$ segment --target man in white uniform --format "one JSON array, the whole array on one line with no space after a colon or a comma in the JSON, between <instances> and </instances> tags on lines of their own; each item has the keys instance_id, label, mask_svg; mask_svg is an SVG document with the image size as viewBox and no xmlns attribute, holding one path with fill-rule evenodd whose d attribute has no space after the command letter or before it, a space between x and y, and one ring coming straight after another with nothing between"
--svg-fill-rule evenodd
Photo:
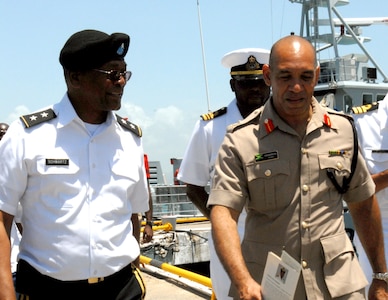
<instances>
[{"instance_id":1,"label":"man in white uniform","mask_svg":"<svg viewBox=\"0 0 388 300\"><path fill-rule=\"evenodd\" d=\"M235 123L246 117L254 110L262 106L268 100L270 93L270 88L266 86L262 78L262 65L268 63L269 55L269 50L257 48L246 48L230 52L225 55L222 60L222 64L231 70L230 86L235 95L235 99L230 102L228 106L214 112L202 115L202 119L198 120L195 127L181 164L178 179L187 184L187 194L190 199L207 218L211 213L206 206L208 197L205 187L210 182L214 172L214 165L218 152L220 146L224 138L226 131L228 125ZM230 280L223 268L218 258L211 238L209 239L210 261L210 270L213 290L218 300L230 299L228 295ZM244 234L245 214L241 214L239 220L239 228L240 238Z\"/></svg>"},{"instance_id":2,"label":"man in white uniform","mask_svg":"<svg viewBox=\"0 0 388 300\"><path fill-rule=\"evenodd\" d=\"M353 116L357 130L360 149L365 159L369 171L376 185L376 196L380 207L385 245L388 243L388 154L388 94L383 100L373 104L353 108ZM355 234L354 243L359 256L360 263L368 279L372 280L372 270L365 252L361 244L357 234ZM388 245L385 248L385 256L388 257Z\"/></svg>"},{"instance_id":3,"label":"man in white uniform","mask_svg":"<svg viewBox=\"0 0 388 300\"><path fill-rule=\"evenodd\" d=\"M130 37L123 33L108 34L94 30L84 30L71 35L60 52L59 59L63 69L67 90L61 101L38 112L23 116L11 124L0 144L0 222L0 299L15 300L10 264L10 251L9 234L20 202L22 209L23 236L20 245L16 281L16 289L23 299L38 300L58 299L139 300L144 298L144 285L135 266L140 250L138 242L139 234L138 213L148 211L148 193L140 128L113 112L120 109L124 88L131 75L124 58L128 50Z\"/></svg>"}]
</instances>

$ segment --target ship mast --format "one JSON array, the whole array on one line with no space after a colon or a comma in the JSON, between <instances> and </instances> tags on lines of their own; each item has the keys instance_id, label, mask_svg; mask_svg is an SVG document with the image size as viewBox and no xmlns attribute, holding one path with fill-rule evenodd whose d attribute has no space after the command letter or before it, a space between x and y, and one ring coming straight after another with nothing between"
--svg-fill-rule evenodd
<instances>
[{"instance_id":1,"label":"ship mast","mask_svg":"<svg viewBox=\"0 0 388 300\"><path fill-rule=\"evenodd\" d=\"M388 20L385 18L368 18L346 19L341 16L336 7L349 4L349 0L288 0L293 3L298 3L303 5L302 10L300 32L300 36L303 36L312 42L319 56L322 51L332 47L335 54L337 74L340 74L339 70L339 54L338 45L343 44L348 45L353 44L357 44L367 58L379 72L383 78L383 82L388 82L388 77L374 59L365 47L363 43L371 40L360 35L362 26L367 26L373 24L387 24ZM326 8L328 19L320 19L320 12ZM340 32L338 35L335 31L336 27L340 27ZM333 16L338 18L337 20ZM327 31L328 26L329 30Z\"/></svg>"}]
</instances>

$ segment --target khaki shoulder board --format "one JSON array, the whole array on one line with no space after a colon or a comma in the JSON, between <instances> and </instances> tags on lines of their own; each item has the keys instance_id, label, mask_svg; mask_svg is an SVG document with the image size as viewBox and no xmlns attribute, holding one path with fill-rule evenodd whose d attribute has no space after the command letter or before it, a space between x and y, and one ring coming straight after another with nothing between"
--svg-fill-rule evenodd
<instances>
[{"instance_id":1,"label":"khaki shoulder board","mask_svg":"<svg viewBox=\"0 0 388 300\"><path fill-rule=\"evenodd\" d=\"M211 120L219 116L224 115L227 111L227 107L224 107L216 111L207 113L202 115L201 114L201 118L205 121Z\"/></svg>"},{"instance_id":2,"label":"khaki shoulder board","mask_svg":"<svg viewBox=\"0 0 388 300\"><path fill-rule=\"evenodd\" d=\"M117 120L120 125L125 128L129 130L135 134L139 137L142 137L142 132L141 128L137 125L127 120L127 118L119 117L121 116L116 115Z\"/></svg>"},{"instance_id":3,"label":"khaki shoulder board","mask_svg":"<svg viewBox=\"0 0 388 300\"><path fill-rule=\"evenodd\" d=\"M360 114L365 113L369 111L372 111L378 109L378 104L377 102L373 102L375 103L367 104L360 106L352 107L352 112L355 114Z\"/></svg>"},{"instance_id":4,"label":"khaki shoulder board","mask_svg":"<svg viewBox=\"0 0 388 300\"><path fill-rule=\"evenodd\" d=\"M57 117L54 111L50 108L42 111L33 113L28 115L21 116L20 118L24 124L26 128L28 128L50 120Z\"/></svg>"}]
</instances>

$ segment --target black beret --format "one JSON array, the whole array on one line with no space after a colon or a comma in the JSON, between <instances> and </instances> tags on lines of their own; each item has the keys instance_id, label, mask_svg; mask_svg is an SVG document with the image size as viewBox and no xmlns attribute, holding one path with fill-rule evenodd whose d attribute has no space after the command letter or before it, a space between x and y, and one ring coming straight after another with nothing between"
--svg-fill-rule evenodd
<instances>
[{"instance_id":1,"label":"black beret","mask_svg":"<svg viewBox=\"0 0 388 300\"><path fill-rule=\"evenodd\" d=\"M82 71L97 68L109 61L114 60L123 60L128 50L130 40L129 36L123 33L114 33L110 35L100 31L94 30L84 30L74 34L67 40L60 53L59 61L64 68L74 71Z\"/></svg>"}]
</instances>

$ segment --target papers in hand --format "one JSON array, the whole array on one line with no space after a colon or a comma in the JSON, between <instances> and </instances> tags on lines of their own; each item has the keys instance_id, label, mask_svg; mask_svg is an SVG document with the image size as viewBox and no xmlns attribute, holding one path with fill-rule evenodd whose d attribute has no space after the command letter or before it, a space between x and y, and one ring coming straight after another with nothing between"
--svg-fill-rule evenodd
<instances>
[{"instance_id":1,"label":"papers in hand","mask_svg":"<svg viewBox=\"0 0 388 300\"><path fill-rule=\"evenodd\" d=\"M285 300L292 300L294 296L299 277L301 270L301 265L292 257L285 251L283 249L281 257L279 257L275 254L273 252L269 252L268 254L261 285L264 300L276 300L280 299Z\"/></svg>"}]
</instances>

